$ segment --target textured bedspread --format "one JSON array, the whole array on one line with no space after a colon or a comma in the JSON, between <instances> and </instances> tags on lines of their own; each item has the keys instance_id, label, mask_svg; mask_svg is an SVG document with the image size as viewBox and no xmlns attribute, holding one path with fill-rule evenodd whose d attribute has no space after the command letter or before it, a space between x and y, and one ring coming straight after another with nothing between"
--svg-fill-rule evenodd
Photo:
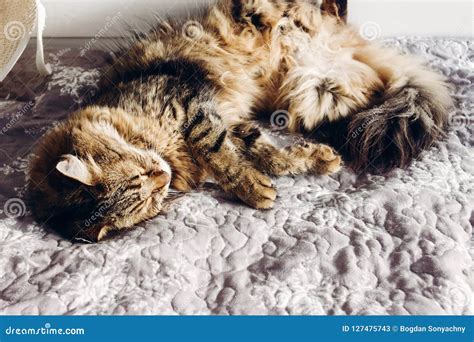
<instances>
[{"instance_id":1,"label":"textured bedspread","mask_svg":"<svg viewBox=\"0 0 474 342\"><path fill-rule=\"evenodd\" d=\"M46 80L36 76L31 51L27 51L22 61L0 87L0 303L0 314L342 314L474 314L473 291L474 285L471 246L474 194L473 116L474 104L474 42L465 39L387 39L389 44L422 56L450 79L458 109L451 114L449 139L433 148L407 170L396 170L384 176L367 175L358 177L346 170L332 177L288 177L275 181L280 195L275 209L263 212L255 211L237 202L210 183L201 190L174 200L166 213L112 240L92 245L74 244L45 231L33 221L24 198L25 172L33 144L45 131L85 101L94 91L99 67L104 64L107 54L97 51L74 50L48 51L48 58L53 64L54 74Z\"/></svg>"}]
</instances>

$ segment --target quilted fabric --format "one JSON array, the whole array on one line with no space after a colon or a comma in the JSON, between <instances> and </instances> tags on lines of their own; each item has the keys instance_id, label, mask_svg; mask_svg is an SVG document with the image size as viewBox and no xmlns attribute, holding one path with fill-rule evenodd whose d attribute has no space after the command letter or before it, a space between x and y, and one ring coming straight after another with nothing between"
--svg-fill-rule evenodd
<instances>
[{"instance_id":1,"label":"quilted fabric","mask_svg":"<svg viewBox=\"0 0 474 342\"><path fill-rule=\"evenodd\" d=\"M347 170L330 177L288 177L275 181L280 194L274 210L260 212L248 208L222 192L211 182L200 190L173 200L166 213L112 240L92 245L72 244L34 224L24 199L25 172L32 145L50 127L70 113L94 92L99 68L108 56L103 52L69 50L49 51L49 59L53 61L53 75L46 80L38 78L30 62L34 56L30 51L0 87L0 155L0 313L5 314L311 314L319 315L334 314L473 314L473 266L471 246L474 194L473 113L474 52L472 39L398 38L384 42L421 56L449 78L458 107L450 116L451 126L448 139L438 144L406 170L395 170L384 176L364 175L358 177ZM274 133L275 139L291 142L293 138Z\"/></svg>"}]
</instances>

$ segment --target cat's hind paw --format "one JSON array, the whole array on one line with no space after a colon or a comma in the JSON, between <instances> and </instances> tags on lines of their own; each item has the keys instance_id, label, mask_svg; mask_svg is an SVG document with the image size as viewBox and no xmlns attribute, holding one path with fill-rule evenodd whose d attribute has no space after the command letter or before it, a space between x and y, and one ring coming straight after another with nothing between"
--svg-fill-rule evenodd
<instances>
[{"instance_id":1,"label":"cat's hind paw","mask_svg":"<svg viewBox=\"0 0 474 342\"><path fill-rule=\"evenodd\" d=\"M300 173L319 174L331 174L335 173L341 169L343 163L341 158L334 149L327 145L304 142L290 148L290 154L293 158L293 160L300 160L304 167L300 168Z\"/></svg>"},{"instance_id":2,"label":"cat's hind paw","mask_svg":"<svg viewBox=\"0 0 474 342\"><path fill-rule=\"evenodd\" d=\"M332 174L337 172L341 169L343 164L341 156L331 147L323 144L310 144L310 148L312 151L311 157L313 160L313 171L318 174Z\"/></svg>"}]
</instances>

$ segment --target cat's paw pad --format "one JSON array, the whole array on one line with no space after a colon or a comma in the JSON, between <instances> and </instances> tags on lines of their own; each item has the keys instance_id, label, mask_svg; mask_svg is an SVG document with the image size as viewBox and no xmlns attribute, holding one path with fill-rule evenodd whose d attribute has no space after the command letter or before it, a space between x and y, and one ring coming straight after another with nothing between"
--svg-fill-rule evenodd
<instances>
[{"instance_id":1,"label":"cat's paw pad","mask_svg":"<svg viewBox=\"0 0 474 342\"><path fill-rule=\"evenodd\" d=\"M343 163L341 156L336 153L334 149L329 146L321 144L311 144L313 151L310 157L313 159L314 171L319 174L330 174L338 172L341 168Z\"/></svg>"},{"instance_id":2,"label":"cat's paw pad","mask_svg":"<svg viewBox=\"0 0 474 342\"><path fill-rule=\"evenodd\" d=\"M277 191L272 185L271 179L258 171L250 167L243 170L239 178L239 184L234 187L233 192L243 201L254 208L259 209L271 209L274 205L275 200L277 196Z\"/></svg>"}]
</instances>

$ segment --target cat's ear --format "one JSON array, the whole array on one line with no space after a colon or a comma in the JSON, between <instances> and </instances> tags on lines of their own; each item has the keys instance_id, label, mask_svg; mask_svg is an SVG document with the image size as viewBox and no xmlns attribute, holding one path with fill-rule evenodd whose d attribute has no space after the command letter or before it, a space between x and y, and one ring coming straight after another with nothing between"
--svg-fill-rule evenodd
<instances>
[{"instance_id":1,"label":"cat's ear","mask_svg":"<svg viewBox=\"0 0 474 342\"><path fill-rule=\"evenodd\" d=\"M93 185L92 180L93 179L92 175L85 164L80 159L73 155L68 154L63 156L61 161L56 165L56 169L62 174L67 177L73 179L82 183L89 186Z\"/></svg>"}]
</instances>

